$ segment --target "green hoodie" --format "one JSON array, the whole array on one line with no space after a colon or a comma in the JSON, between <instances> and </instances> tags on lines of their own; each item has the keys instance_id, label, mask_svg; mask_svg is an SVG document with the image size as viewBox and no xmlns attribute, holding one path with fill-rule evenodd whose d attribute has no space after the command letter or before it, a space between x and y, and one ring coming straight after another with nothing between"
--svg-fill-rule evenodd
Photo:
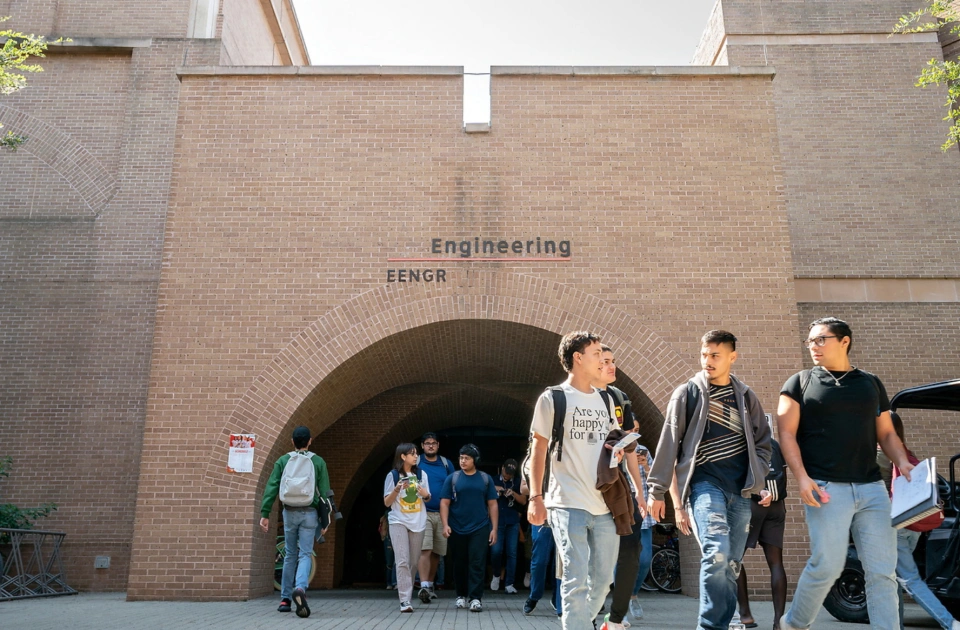
<instances>
[{"instance_id":1,"label":"green hoodie","mask_svg":"<svg viewBox=\"0 0 960 630\"><path fill-rule=\"evenodd\" d=\"M274 503L278 497L280 483L284 469L292 454L288 453L280 457L275 464L265 489L261 509L261 517L269 518ZM314 453L312 458L316 471L316 491L312 507L317 508L320 497L326 497L330 489L327 468L324 460Z\"/></svg>"}]
</instances>

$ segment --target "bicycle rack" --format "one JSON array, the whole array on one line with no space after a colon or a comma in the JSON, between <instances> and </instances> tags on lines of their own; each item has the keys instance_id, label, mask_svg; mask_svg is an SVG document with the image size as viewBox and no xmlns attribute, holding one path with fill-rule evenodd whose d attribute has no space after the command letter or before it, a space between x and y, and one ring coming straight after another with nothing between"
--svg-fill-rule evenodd
<instances>
[{"instance_id":1,"label":"bicycle rack","mask_svg":"<svg viewBox=\"0 0 960 630\"><path fill-rule=\"evenodd\" d=\"M60 549L66 534L62 532L0 528L0 540L8 539L0 545L1 550L9 546L9 552L4 559L1 555L2 565L2 574L0 574L0 600L76 594L76 590L66 584Z\"/></svg>"}]
</instances>

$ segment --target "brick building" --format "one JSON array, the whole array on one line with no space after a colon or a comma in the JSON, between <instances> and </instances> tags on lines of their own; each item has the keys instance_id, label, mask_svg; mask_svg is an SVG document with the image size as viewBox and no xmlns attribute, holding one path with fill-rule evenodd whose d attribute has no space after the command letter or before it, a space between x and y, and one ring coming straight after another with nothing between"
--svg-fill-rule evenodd
<instances>
[{"instance_id":1,"label":"brick building","mask_svg":"<svg viewBox=\"0 0 960 630\"><path fill-rule=\"evenodd\" d=\"M31 139L18 154L0 153L0 319L3 323L0 442L17 459L3 495L19 505L55 501L60 509L43 526L66 531L67 578L81 590L123 590L133 599L239 599L270 592L275 539L256 529L257 503L272 464L299 423L319 434L315 450L326 458L345 519L318 550L317 588L357 581L371 506L396 443L436 429L450 449L465 435L518 457L537 393L563 377L554 353L560 334L576 327L597 330L618 352L622 386L638 404L646 443L655 443L670 390L697 369L698 338L707 328L730 328L742 339L738 372L773 412L780 384L806 361L799 343L811 318L832 313L851 321L857 336L853 363L880 375L891 391L960 374L960 275L957 152L941 153L944 92L912 87L920 66L945 50L935 34L886 37L911 1L883 0L854 8L841 3L719 0L690 68L493 68L490 127L464 133L461 68L312 68L288 0L160 0L155 3L0 0L15 29L74 39L52 51L28 89L0 100L0 122ZM918 412L909 416L908 439L917 452L944 457L959 449L960 429L955 418ZM227 436L234 431L258 435L253 475L226 472ZM793 581L807 555L801 511L791 498L786 556ZM763 583L763 561L750 554L755 586ZM44 463L52 441L61 470ZM93 569L95 556L111 556L109 569Z\"/></svg>"}]
</instances>

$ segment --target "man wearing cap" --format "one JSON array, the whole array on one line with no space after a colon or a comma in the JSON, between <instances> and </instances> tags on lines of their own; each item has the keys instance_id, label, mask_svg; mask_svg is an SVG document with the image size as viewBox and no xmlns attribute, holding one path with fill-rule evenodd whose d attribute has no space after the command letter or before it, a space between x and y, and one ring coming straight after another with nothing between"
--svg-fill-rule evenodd
<instances>
[{"instance_id":1,"label":"man wearing cap","mask_svg":"<svg viewBox=\"0 0 960 630\"><path fill-rule=\"evenodd\" d=\"M312 440L308 427L300 426L293 431L292 442L295 450L280 457L275 464L265 489L261 509L260 527L267 534L270 530L269 518L278 496L283 504L282 512L286 553L284 559L281 583L281 600L278 612L291 612L291 600L295 603L297 616L305 618L311 615L305 594L308 584L318 521L317 509L321 497L326 497L330 490L328 473L324 460L308 450ZM288 465L298 474L283 476ZM309 497L311 484L313 497Z\"/></svg>"}]
</instances>

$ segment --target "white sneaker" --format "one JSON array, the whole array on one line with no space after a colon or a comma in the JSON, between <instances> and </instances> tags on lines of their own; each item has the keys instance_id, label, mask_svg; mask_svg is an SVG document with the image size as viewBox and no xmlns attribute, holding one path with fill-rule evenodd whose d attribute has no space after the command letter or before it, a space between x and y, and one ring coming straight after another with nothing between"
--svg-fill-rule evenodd
<instances>
[{"instance_id":1,"label":"white sneaker","mask_svg":"<svg viewBox=\"0 0 960 630\"><path fill-rule=\"evenodd\" d=\"M428 590L430 600L438 599L438 595L436 594L432 585L431 586Z\"/></svg>"},{"instance_id":2,"label":"white sneaker","mask_svg":"<svg viewBox=\"0 0 960 630\"><path fill-rule=\"evenodd\" d=\"M470 603L470 612L482 612L482 606L481 601L477 599L473 599Z\"/></svg>"},{"instance_id":3,"label":"white sneaker","mask_svg":"<svg viewBox=\"0 0 960 630\"><path fill-rule=\"evenodd\" d=\"M644 614L642 607L637 597L630 598L629 606L629 610L630 614L635 620L639 620L643 618Z\"/></svg>"},{"instance_id":4,"label":"white sneaker","mask_svg":"<svg viewBox=\"0 0 960 630\"><path fill-rule=\"evenodd\" d=\"M518 591L512 584L505 586L505 593L511 594L515 594L519 592Z\"/></svg>"},{"instance_id":5,"label":"white sneaker","mask_svg":"<svg viewBox=\"0 0 960 630\"><path fill-rule=\"evenodd\" d=\"M457 597L456 600L456 608L459 609L463 609L467 607L467 602L465 597Z\"/></svg>"},{"instance_id":6,"label":"white sneaker","mask_svg":"<svg viewBox=\"0 0 960 630\"><path fill-rule=\"evenodd\" d=\"M624 618L621 623L624 628L630 628L631 626L630 622L628 621Z\"/></svg>"},{"instance_id":7,"label":"white sneaker","mask_svg":"<svg viewBox=\"0 0 960 630\"><path fill-rule=\"evenodd\" d=\"M530 587L531 579L531 573L527 572L524 577L523 584L525 588L529 588Z\"/></svg>"},{"instance_id":8,"label":"white sneaker","mask_svg":"<svg viewBox=\"0 0 960 630\"><path fill-rule=\"evenodd\" d=\"M954 620L952 625L952 629L950 630L960 630L960 621L956 620Z\"/></svg>"},{"instance_id":9,"label":"white sneaker","mask_svg":"<svg viewBox=\"0 0 960 630\"><path fill-rule=\"evenodd\" d=\"M490 589L493 591L497 591L499 588L500 584L500 580L499 576L496 576L492 578L490 585Z\"/></svg>"},{"instance_id":10,"label":"white sneaker","mask_svg":"<svg viewBox=\"0 0 960 630\"><path fill-rule=\"evenodd\" d=\"M411 604L410 603L405 601L400 604L400 612L403 613L411 613L413 612L413 608Z\"/></svg>"}]
</instances>

